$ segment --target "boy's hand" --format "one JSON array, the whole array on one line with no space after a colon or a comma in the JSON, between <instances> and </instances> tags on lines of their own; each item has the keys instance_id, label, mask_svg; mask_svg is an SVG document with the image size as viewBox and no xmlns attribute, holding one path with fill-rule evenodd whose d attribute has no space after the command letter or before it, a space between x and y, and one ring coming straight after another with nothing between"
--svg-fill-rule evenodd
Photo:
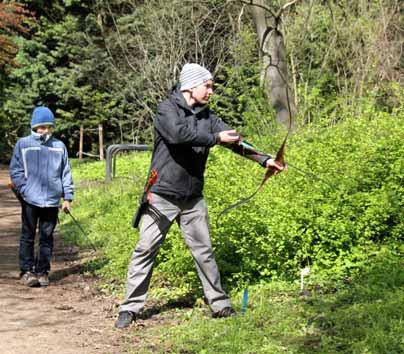
<instances>
[{"instance_id":1,"label":"boy's hand","mask_svg":"<svg viewBox=\"0 0 404 354\"><path fill-rule=\"evenodd\" d=\"M71 206L71 202L66 200L63 202L62 209L65 213L66 213L70 212Z\"/></svg>"}]
</instances>

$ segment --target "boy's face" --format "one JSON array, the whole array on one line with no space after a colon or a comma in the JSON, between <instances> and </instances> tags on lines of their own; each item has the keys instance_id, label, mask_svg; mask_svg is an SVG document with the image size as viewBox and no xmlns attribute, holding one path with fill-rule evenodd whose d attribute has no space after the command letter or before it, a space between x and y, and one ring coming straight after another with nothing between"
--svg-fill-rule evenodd
<instances>
[{"instance_id":1,"label":"boy's face","mask_svg":"<svg viewBox=\"0 0 404 354\"><path fill-rule=\"evenodd\" d=\"M213 80L209 80L204 83L191 89L192 98L196 101L197 104L205 104L208 102L209 98L213 93Z\"/></svg>"},{"instance_id":2,"label":"boy's face","mask_svg":"<svg viewBox=\"0 0 404 354\"><path fill-rule=\"evenodd\" d=\"M53 126L49 125L42 125L44 126L39 126L35 128L37 133L41 135L46 135L51 133L53 129Z\"/></svg>"}]
</instances>

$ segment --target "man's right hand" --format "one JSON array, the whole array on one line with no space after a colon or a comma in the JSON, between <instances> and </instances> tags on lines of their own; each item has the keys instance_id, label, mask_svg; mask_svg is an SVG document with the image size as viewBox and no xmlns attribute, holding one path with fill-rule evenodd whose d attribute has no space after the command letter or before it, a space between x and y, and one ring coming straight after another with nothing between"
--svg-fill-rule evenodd
<instances>
[{"instance_id":1,"label":"man's right hand","mask_svg":"<svg viewBox=\"0 0 404 354\"><path fill-rule=\"evenodd\" d=\"M240 136L237 132L236 130L226 130L228 131L223 131L218 134L219 139L219 143L231 143L236 142L240 140Z\"/></svg>"}]
</instances>

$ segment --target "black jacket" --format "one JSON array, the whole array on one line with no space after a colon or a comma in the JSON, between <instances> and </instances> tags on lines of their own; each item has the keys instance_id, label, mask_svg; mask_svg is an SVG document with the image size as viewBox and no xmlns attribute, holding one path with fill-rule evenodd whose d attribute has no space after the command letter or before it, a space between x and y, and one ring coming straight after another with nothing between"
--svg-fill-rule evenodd
<instances>
[{"instance_id":1,"label":"black jacket","mask_svg":"<svg viewBox=\"0 0 404 354\"><path fill-rule=\"evenodd\" d=\"M211 112L207 106L192 108L188 106L180 90L176 88L171 93L169 98L159 104L154 122L154 145L151 169L157 171L157 180L150 190L151 192L179 199L188 199L202 196L204 181L204 172L210 148L216 144L218 133L231 128ZM268 159L269 155L262 155L256 160L262 164ZM236 152L244 155L238 146L234 144L230 148Z\"/></svg>"}]
</instances>

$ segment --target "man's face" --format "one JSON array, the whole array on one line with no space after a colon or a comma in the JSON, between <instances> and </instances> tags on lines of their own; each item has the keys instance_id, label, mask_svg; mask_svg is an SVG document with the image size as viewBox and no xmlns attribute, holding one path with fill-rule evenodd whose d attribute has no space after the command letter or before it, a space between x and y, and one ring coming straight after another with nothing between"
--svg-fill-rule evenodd
<instances>
[{"instance_id":1,"label":"man's face","mask_svg":"<svg viewBox=\"0 0 404 354\"><path fill-rule=\"evenodd\" d=\"M196 104L204 105L208 102L209 98L213 93L213 80L209 80L204 83L191 89L191 97L195 100Z\"/></svg>"},{"instance_id":2,"label":"man's face","mask_svg":"<svg viewBox=\"0 0 404 354\"><path fill-rule=\"evenodd\" d=\"M44 135L51 134L52 130L53 130L53 126L43 125L44 126L39 126L35 128L37 133L41 135Z\"/></svg>"}]
</instances>

